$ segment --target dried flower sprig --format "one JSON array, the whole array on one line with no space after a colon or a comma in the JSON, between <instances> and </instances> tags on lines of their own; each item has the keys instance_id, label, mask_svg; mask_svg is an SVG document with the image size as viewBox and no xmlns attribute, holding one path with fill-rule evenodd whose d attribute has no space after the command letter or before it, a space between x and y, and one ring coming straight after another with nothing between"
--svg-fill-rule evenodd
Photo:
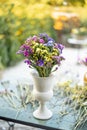
<instances>
[{"instance_id":1,"label":"dried flower sprig","mask_svg":"<svg viewBox=\"0 0 87 130\"><path fill-rule=\"evenodd\" d=\"M26 106L29 102L30 103L34 106L34 101L35 101L32 95L32 91L30 90L29 85L23 84L17 84L16 89L18 91L14 91L14 90L9 88L10 84L10 82L6 81L2 82L1 81L2 88L3 86L3 90L0 91L0 97L2 97L12 108L19 109L23 107L26 108Z\"/></svg>"},{"instance_id":2,"label":"dried flower sprig","mask_svg":"<svg viewBox=\"0 0 87 130\"><path fill-rule=\"evenodd\" d=\"M56 92L58 88L58 92L60 89L60 91L62 95L62 96L66 97L65 104L65 105L69 105L73 111L73 112L77 113L77 117L79 118L76 119L76 123L74 129L75 130L76 130L87 122L87 86L81 86L77 84L75 85L77 86L70 87L72 82L68 81L60 83L58 83L56 90Z\"/></svg>"}]
</instances>

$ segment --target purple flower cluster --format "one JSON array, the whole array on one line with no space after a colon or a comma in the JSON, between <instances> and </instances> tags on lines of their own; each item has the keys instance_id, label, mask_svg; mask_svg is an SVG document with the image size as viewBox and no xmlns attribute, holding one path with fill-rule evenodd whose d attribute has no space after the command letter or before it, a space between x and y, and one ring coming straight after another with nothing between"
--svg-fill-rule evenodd
<instances>
[{"instance_id":1,"label":"purple flower cluster","mask_svg":"<svg viewBox=\"0 0 87 130\"><path fill-rule=\"evenodd\" d=\"M87 56L83 61L82 59L82 63L87 66Z\"/></svg>"},{"instance_id":2,"label":"purple flower cluster","mask_svg":"<svg viewBox=\"0 0 87 130\"><path fill-rule=\"evenodd\" d=\"M61 60L65 60L66 59L62 56L55 56L52 58L56 59L58 65L62 64L61 63Z\"/></svg>"},{"instance_id":3,"label":"purple flower cluster","mask_svg":"<svg viewBox=\"0 0 87 130\"><path fill-rule=\"evenodd\" d=\"M44 65L44 61L41 59L37 61L37 65L39 66L43 66Z\"/></svg>"},{"instance_id":4,"label":"purple flower cluster","mask_svg":"<svg viewBox=\"0 0 87 130\"><path fill-rule=\"evenodd\" d=\"M55 48L59 49L60 53L62 53L62 51L64 48L65 47L61 44L56 43L55 46Z\"/></svg>"},{"instance_id":5,"label":"purple flower cluster","mask_svg":"<svg viewBox=\"0 0 87 130\"><path fill-rule=\"evenodd\" d=\"M33 53L32 48L25 44L23 44L20 48L20 50L18 50L17 54L23 54L26 58L30 56L28 55L31 55ZM29 64L31 62L26 61L25 63Z\"/></svg>"},{"instance_id":6,"label":"purple flower cluster","mask_svg":"<svg viewBox=\"0 0 87 130\"><path fill-rule=\"evenodd\" d=\"M44 40L45 46L53 46L54 42L55 43L54 39L53 39L50 37L45 33L41 33L40 35L39 33L39 37Z\"/></svg>"}]
</instances>

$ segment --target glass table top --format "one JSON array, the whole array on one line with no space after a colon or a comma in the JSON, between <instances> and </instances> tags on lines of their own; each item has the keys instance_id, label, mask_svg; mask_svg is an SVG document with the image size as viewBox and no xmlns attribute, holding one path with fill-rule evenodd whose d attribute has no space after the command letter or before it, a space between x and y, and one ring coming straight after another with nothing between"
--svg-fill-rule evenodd
<instances>
[{"instance_id":1,"label":"glass table top","mask_svg":"<svg viewBox=\"0 0 87 130\"><path fill-rule=\"evenodd\" d=\"M18 91L17 87L8 87L8 89L6 88L3 89L2 85L0 85L0 119L6 120L7 121L11 121L17 123L18 123L35 127L50 130L74 130L77 117L78 117L75 111L73 111L69 105L64 105L63 102L65 101L65 97L59 96L60 93L54 90L54 95L50 101L48 102L47 103L48 108L53 112L53 115L51 119L45 120L40 120L33 117L33 112L38 106L38 102L36 101L29 101L25 103L22 97L22 101L19 95L21 94ZM87 122L86 124L78 128L77 130L87 130ZM31 97L32 91L30 89L29 93L29 98ZM24 87L22 92L25 91ZM68 110L68 113L65 111ZM31 91L31 94L30 92Z\"/></svg>"}]
</instances>

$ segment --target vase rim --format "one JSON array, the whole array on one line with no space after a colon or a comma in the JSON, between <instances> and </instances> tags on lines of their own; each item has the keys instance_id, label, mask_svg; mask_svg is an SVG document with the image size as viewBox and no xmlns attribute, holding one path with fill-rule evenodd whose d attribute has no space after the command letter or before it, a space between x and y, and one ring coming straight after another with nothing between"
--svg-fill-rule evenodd
<instances>
[{"instance_id":1,"label":"vase rim","mask_svg":"<svg viewBox=\"0 0 87 130\"><path fill-rule=\"evenodd\" d=\"M52 74L46 77L41 77L38 75L33 75L33 76L38 78L42 78L46 79L47 78L54 77L54 75Z\"/></svg>"}]
</instances>

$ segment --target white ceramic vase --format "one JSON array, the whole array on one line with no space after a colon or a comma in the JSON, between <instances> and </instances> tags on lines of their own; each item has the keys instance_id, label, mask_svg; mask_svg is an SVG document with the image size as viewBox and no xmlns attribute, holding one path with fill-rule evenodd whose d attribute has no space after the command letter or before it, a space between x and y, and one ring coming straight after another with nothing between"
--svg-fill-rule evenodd
<instances>
[{"instance_id":1,"label":"white ceramic vase","mask_svg":"<svg viewBox=\"0 0 87 130\"><path fill-rule=\"evenodd\" d=\"M39 101L39 105L38 109L33 112L33 116L38 119L44 119L42 120L48 119L52 117L52 112L47 108L46 103L48 101L52 98L53 94L54 79L54 75L52 75L48 77L39 77L39 76L35 74L31 74L33 75L34 86L33 91L33 95L35 98L35 99Z\"/></svg>"}]
</instances>

